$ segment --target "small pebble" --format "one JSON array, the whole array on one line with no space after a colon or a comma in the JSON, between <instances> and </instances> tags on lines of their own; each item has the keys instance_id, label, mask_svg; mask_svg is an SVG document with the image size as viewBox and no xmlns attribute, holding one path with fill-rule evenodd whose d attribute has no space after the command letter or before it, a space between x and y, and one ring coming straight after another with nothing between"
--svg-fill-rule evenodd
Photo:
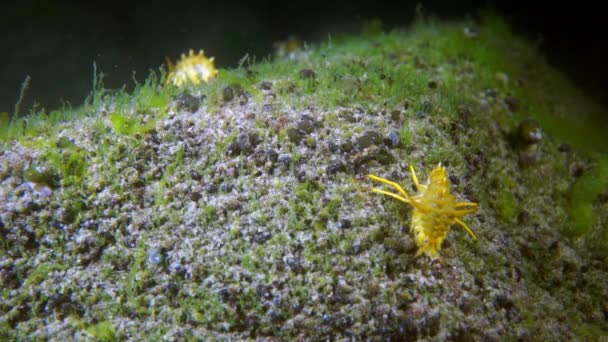
<instances>
[{"instance_id":1,"label":"small pebble","mask_svg":"<svg viewBox=\"0 0 608 342\"><path fill-rule=\"evenodd\" d=\"M519 124L518 131L518 138L520 142L527 145L536 143L540 141L543 137L543 133L539 123L533 119L526 119Z\"/></svg>"},{"instance_id":2,"label":"small pebble","mask_svg":"<svg viewBox=\"0 0 608 342\"><path fill-rule=\"evenodd\" d=\"M340 172L345 172L346 170L346 166L342 161L338 160L332 160L327 168L327 173L331 175Z\"/></svg>"},{"instance_id":3,"label":"small pebble","mask_svg":"<svg viewBox=\"0 0 608 342\"><path fill-rule=\"evenodd\" d=\"M313 70L309 69L304 69L300 71L300 76L304 79L313 79L313 81L316 77L316 73Z\"/></svg>"},{"instance_id":4,"label":"small pebble","mask_svg":"<svg viewBox=\"0 0 608 342\"><path fill-rule=\"evenodd\" d=\"M298 129L305 133L309 134L313 132L315 128L313 122L310 120L302 119L298 124Z\"/></svg>"},{"instance_id":5,"label":"small pebble","mask_svg":"<svg viewBox=\"0 0 608 342\"><path fill-rule=\"evenodd\" d=\"M263 90L271 90L272 88L272 83L269 81L262 81L259 86L260 89Z\"/></svg>"},{"instance_id":6,"label":"small pebble","mask_svg":"<svg viewBox=\"0 0 608 342\"><path fill-rule=\"evenodd\" d=\"M289 154L280 154L278 157L278 162L287 167L288 166L291 164L291 155Z\"/></svg>"},{"instance_id":7,"label":"small pebble","mask_svg":"<svg viewBox=\"0 0 608 342\"><path fill-rule=\"evenodd\" d=\"M347 229L351 228L352 225L350 220L346 219L343 219L338 222L337 227L340 229Z\"/></svg>"},{"instance_id":8,"label":"small pebble","mask_svg":"<svg viewBox=\"0 0 608 342\"><path fill-rule=\"evenodd\" d=\"M495 90L490 88L488 89L486 89L485 94L486 96L491 97L493 98L497 96L497 94Z\"/></svg>"},{"instance_id":9,"label":"small pebble","mask_svg":"<svg viewBox=\"0 0 608 342\"><path fill-rule=\"evenodd\" d=\"M286 133L290 141L295 144L299 144L299 143L301 140L302 136L300 132L297 128L291 127L292 128L288 128Z\"/></svg>"},{"instance_id":10,"label":"small pebble","mask_svg":"<svg viewBox=\"0 0 608 342\"><path fill-rule=\"evenodd\" d=\"M186 94L180 94L175 97L175 99L177 106L178 110L185 110L192 113L196 111L200 107L201 103L201 99L190 94L184 93Z\"/></svg>"},{"instance_id":11,"label":"small pebble","mask_svg":"<svg viewBox=\"0 0 608 342\"><path fill-rule=\"evenodd\" d=\"M361 136L356 140L356 144L359 149L364 149L370 146L375 144L376 145L383 141L381 134L377 132L373 131L367 131Z\"/></svg>"},{"instance_id":12,"label":"small pebble","mask_svg":"<svg viewBox=\"0 0 608 342\"><path fill-rule=\"evenodd\" d=\"M394 121L399 121L401 117L401 112L398 110L395 110L391 111L391 119Z\"/></svg>"},{"instance_id":13,"label":"small pebble","mask_svg":"<svg viewBox=\"0 0 608 342\"><path fill-rule=\"evenodd\" d=\"M148 254L148 260L151 264L155 265L159 265L162 261L163 260L162 253L159 249L154 248L154 249L149 250L147 254Z\"/></svg>"},{"instance_id":14,"label":"small pebble","mask_svg":"<svg viewBox=\"0 0 608 342\"><path fill-rule=\"evenodd\" d=\"M400 144L400 137L398 132L396 131L391 131L388 136L389 146L392 147L398 147Z\"/></svg>"}]
</instances>

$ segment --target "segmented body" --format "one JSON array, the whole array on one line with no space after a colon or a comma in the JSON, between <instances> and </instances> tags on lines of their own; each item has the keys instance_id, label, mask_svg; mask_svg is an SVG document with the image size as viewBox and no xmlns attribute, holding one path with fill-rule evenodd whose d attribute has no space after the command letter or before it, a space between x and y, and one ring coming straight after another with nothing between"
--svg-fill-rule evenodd
<instances>
[{"instance_id":1,"label":"segmented body","mask_svg":"<svg viewBox=\"0 0 608 342\"><path fill-rule=\"evenodd\" d=\"M169 74L166 81L179 87L188 84L197 85L203 82L207 82L216 76L218 72L214 66L214 57L206 58L202 49L196 55L191 48L188 55L182 54L180 59L175 66L167 57L167 62L169 69Z\"/></svg>"},{"instance_id":2,"label":"segmented body","mask_svg":"<svg viewBox=\"0 0 608 342\"><path fill-rule=\"evenodd\" d=\"M450 184L444 167L440 163L430 174L426 184L420 184L412 166L410 168L415 185L418 192L410 197L401 186L394 182L370 174L369 178L391 186L399 192L393 193L376 188L372 191L398 199L413 206L413 211L410 229L413 234L418 249L416 256L424 253L433 258L438 258L441 246L452 224L458 224L463 228L476 240L475 234L471 230L459 217L472 213L477 210L478 204L471 202L459 202L450 192Z\"/></svg>"}]
</instances>

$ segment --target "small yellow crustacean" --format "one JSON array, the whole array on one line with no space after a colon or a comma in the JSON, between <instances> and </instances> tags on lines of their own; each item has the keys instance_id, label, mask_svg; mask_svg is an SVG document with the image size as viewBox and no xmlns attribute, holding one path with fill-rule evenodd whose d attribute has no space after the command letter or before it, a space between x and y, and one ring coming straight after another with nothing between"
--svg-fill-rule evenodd
<instances>
[{"instance_id":1,"label":"small yellow crustacean","mask_svg":"<svg viewBox=\"0 0 608 342\"><path fill-rule=\"evenodd\" d=\"M475 212L478 207L477 203L471 202L460 202L450 193L449 182L445 168L440 164L432 170L426 184L420 184L413 167L410 165L412 177L418 193L410 197L403 188L398 184L389 180L372 175L367 176L372 179L391 186L397 190L398 194L375 188L371 189L375 192L389 196L413 206L412 221L410 227L415 236L415 241L418 248L416 257L424 253L434 259L440 258L439 251L451 225L457 224L462 227L476 240L476 236L473 232L459 217Z\"/></svg>"},{"instance_id":2,"label":"small yellow crustacean","mask_svg":"<svg viewBox=\"0 0 608 342\"><path fill-rule=\"evenodd\" d=\"M168 57L167 59L166 57L169 70L169 74L167 78L167 83L171 83L179 87L188 84L198 85L202 82L207 82L216 76L218 72L214 66L214 57L206 58L202 49L196 55L191 48L188 55L182 54L180 59L175 66Z\"/></svg>"}]
</instances>

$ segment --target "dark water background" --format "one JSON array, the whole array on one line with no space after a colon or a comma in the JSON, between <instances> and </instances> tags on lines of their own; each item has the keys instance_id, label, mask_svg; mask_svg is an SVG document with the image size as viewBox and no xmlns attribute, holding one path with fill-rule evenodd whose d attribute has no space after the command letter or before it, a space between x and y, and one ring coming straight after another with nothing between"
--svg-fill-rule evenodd
<instances>
[{"instance_id":1,"label":"dark water background","mask_svg":"<svg viewBox=\"0 0 608 342\"><path fill-rule=\"evenodd\" d=\"M407 26L413 18L418 1L402 1L398 3L375 1L360 3L344 0L333 2L253 1L158 1L134 2L113 0L100 2L23 0L1 5L0 60L0 112L13 112L21 84L27 74L32 77L21 112L27 112L35 102L49 110L59 107L62 101L80 106L92 87L93 61L105 75L104 83L107 88L133 87L133 78L143 81L151 68L157 70L167 56L174 58L191 48L204 48L207 54L216 58L217 66L226 68L235 67L239 59L247 53L262 58L271 54L273 42L295 35L312 42L326 39L328 34L348 33L357 34L364 22L373 18L381 19L385 29ZM598 5L591 5L580 2L537 4L531 1L463 1L421 1L425 12L447 19L474 16L479 8L493 8L511 21L516 31L533 39L542 39L542 47L550 63L563 71L592 98L607 105L605 80L608 76L608 40L604 33L604 19Z\"/></svg>"}]
</instances>

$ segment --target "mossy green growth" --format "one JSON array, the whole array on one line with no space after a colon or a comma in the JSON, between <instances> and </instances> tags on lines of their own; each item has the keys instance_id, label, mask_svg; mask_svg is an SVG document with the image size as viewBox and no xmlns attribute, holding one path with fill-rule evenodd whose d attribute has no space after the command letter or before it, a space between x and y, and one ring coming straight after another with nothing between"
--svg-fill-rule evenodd
<instances>
[{"instance_id":1,"label":"mossy green growth","mask_svg":"<svg viewBox=\"0 0 608 342\"><path fill-rule=\"evenodd\" d=\"M132 135L142 130L141 124L134 118L123 115L117 112L112 112L109 117L113 129L116 133L126 135Z\"/></svg>"},{"instance_id":2,"label":"mossy green growth","mask_svg":"<svg viewBox=\"0 0 608 342\"><path fill-rule=\"evenodd\" d=\"M68 267L56 264L50 264L48 263L40 265L26 278L25 283L27 285L38 285L47 278L49 273L53 271L63 271Z\"/></svg>"},{"instance_id":3,"label":"mossy green growth","mask_svg":"<svg viewBox=\"0 0 608 342\"><path fill-rule=\"evenodd\" d=\"M57 133L57 129L59 122L65 120L74 114L71 108L65 106L62 108L48 113L43 109L33 108L29 115L20 117L12 117L6 112L0 113L0 141L9 141L12 139L19 139L24 143L30 138L44 136L53 136Z\"/></svg>"},{"instance_id":4,"label":"mossy green growth","mask_svg":"<svg viewBox=\"0 0 608 342\"><path fill-rule=\"evenodd\" d=\"M517 187L516 181L513 176L503 171L501 171L495 175L493 180L490 183L493 190L491 193L488 193L490 196L489 200L496 213L497 219L502 222L509 223L513 221L519 213L520 208L517 200L515 194ZM500 163L496 163L492 168L500 169Z\"/></svg>"},{"instance_id":5,"label":"mossy green growth","mask_svg":"<svg viewBox=\"0 0 608 342\"><path fill-rule=\"evenodd\" d=\"M513 194L506 190L502 190L497 193L495 201L495 205L497 214L499 218L503 221L509 222L516 216L517 212L517 203L515 198Z\"/></svg>"},{"instance_id":6,"label":"mossy green growth","mask_svg":"<svg viewBox=\"0 0 608 342\"><path fill-rule=\"evenodd\" d=\"M45 169L37 169L33 167L30 167L24 171L24 179L31 182L48 186L52 188L58 188L60 179L59 175L54 170L49 168Z\"/></svg>"},{"instance_id":7,"label":"mossy green growth","mask_svg":"<svg viewBox=\"0 0 608 342\"><path fill-rule=\"evenodd\" d=\"M165 196L165 190L167 186L168 179L173 175L178 166L182 163L184 156L185 152L184 148L181 148L176 152L175 159L166 169L160 181L157 189L155 195L155 204L160 205L166 203Z\"/></svg>"},{"instance_id":8,"label":"mossy green growth","mask_svg":"<svg viewBox=\"0 0 608 342\"><path fill-rule=\"evenodd\" d=\"M144 85L138 88L135 95L137 108L140 112L151 111L149 110L161 111L161 115L165 112L171 99L172 89L165 90L165 88L161 88L155 78L156 77L149 77Z\"/></svg>"},{"instance_id":9,"label":"mossy green growth","mask_svg":"<svg viewBox=\"0 0 608 342\"><path fill-rule=\"evenodd\" d=\"M117 340L116 332L113 326L109 321L103 321L98 323L87 328L87 333L92 336L95 341L112 342Z\"/></svg>"},{"instance_id":10,"label":"mossy green growth","mask_svg":"<svg viewBox=\"0 0 608 342\"><path fill-rule=\"evenodd\" d=\"M596 167L591 171L585 174L572 185L569 196L569 206L568 211L570 219L570 223L566 225L565 233L572 237L576 237L584 235L590 232L597 226L598 220L597 213L594 211L593 204L600 194L604 193L608 193L608 155L602 155L599 159Z\"/></svg>"},{"instance_id":11,"label":"mossy green growth","mask_svg":"<svg viewBox=\"0 0 608 342\"><path fill-rule=\"evenodd\" d=\"M61 174L63 186L67 186L72 184L81 182L86 173L88 164L87 153L84 149L75 144L67 138L63 137L54 142L50 142L44 154L45 157L49 162Z\"/></svg>"},{"instance_id":12,"label":"mossy green growth","mask_svg":"<svg viewBox=\"0 0 608 342\"><path fill-rule=\"evenodd\" d=\"M0 127L4 127L4 126L9 124L10 120L10 114L7 112L0 112Z\"/></svg>"},{"instance_id":13,"label":"mossy green growth","mask_svg":"<svg viewBox=\"0 0 608 342\"><path fill-rule=\"evenodd\" d=\"M605 337L608 333L605 327L600 324L582 324L576 327L576 336L584 339L585 340L596 340L599 336ZM600 337L599 340L603 340Z\"/></svg>"},{"instance_id":14,"label":"mossy green growth","mask_svg":"<svg viewBox=\"0 0 608 342\"><path fill-rule=\"evenodd\" d=\"M598 217L593 211L592 203L588 202L574 204L570 207L568 211L570 218L569 224L565 226L565 233L572 237L577 237L585 234L589 232L597 223Z\"/></svg>"},{"instance_id":15,"label":"mossy green growth","mask_svg":"<svg viewBox=\"0 0 608 342\"><path fill-rule=\"evenodd\" d=\"M216 209L214 206L210 205L207 204L202 207L199 217L200 217L202 226L205 226L214 221L216 217Z\"/></svg>"},{"instance_id":16,"label":"mossy green growth","mask_svg":"<svg viewBox=\"0 0 608 342\"><path fill-rule=\"evenodd\" d=\"M186 310L186 316L188 321L196 323L208 324L220 321L224 319L225 313L224 307L218 294L210 292L209 290L202 286L195 290L194 295L190 296L183 300L182 304L184 309Z\"/></svg>"},{"instance_id":17,"label":"mossy green growth","mask_svg":"<svg viewBox=\"0 0 608 342\"><path fill-rule=\"evenodd\" d=\"M142 240L138 244L137 249L132 262L129 267L129 271L127 276L126 281L123 285L123 289L129 301L135 298L137 290L137 275L144 270L146 254L145 249L145 244Z\"/></svg>"},{"instance_id":18,"label":"mossy green growth","mask_svg":"<svg viewBox=\"0 0 608 342\"><path fill-rule=\"evenodd\" d=\"M222 103L231 101L232 99L241 97L246 94L250 94L256 103L261 103L263 99L263 94L256 88L255 83L258 81L254 73L248 72L248 69L241 66L250 59L244 58L241 63L239 68L231 70L223 69L219 69L217 78L201 86L207 97L207 111L211 113L215 112Z\"/></svg>"},{"instance_id":19,"label":"mossy green growth","mask_svg":"<svg viewBox=\"0 0 608 342\"><path fill-rule=\"evenodd\" d=\"M582 100L586 97L568 80L566 75L553 69L543 60L536 45L521 39L514 39L510 25L501 17L491 12L484 12L482 16L483 26L487 27L486 33L482 33L482 37L487 35L492 39L488 39L486 47L477 48L473 50L479 66L488 66L487 79L505 71L512 80L519 76L535 83L524 87L509 81L504 83L503 91L513 94L527 109L517 111L517 115L528 115L533 117L541 123L543 130L556 138L567 141L578 149L589 152L595 151L608 152L608 141L604 136L604 131L608 128L603 119L606 115L606 111L598 105ZM504 53L507 49L518 52L518 57L516 61L510 59L512 54ZM576 107L576 113L564 111L566 107L569 111ZM529 65L534 65L534 69L530 70ZM564 101L554 101L558 98ZM512 45L507 48L506 44Z\"/></svg>"}]
</instances>

